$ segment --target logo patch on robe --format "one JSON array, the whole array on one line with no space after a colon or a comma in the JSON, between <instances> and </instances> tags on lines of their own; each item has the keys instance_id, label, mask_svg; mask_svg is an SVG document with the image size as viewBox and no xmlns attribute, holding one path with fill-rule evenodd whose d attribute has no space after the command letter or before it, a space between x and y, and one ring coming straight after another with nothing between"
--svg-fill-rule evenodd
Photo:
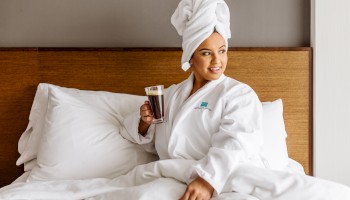
<instances>
[{"instance_id":1,"label":"logo patch on robe","mask_svg":"<svg viewBox=\"0 0 350 200\"><path fill-rule=\"evenodd\" d=\"M202 101L199 106L194 109L206 109L210 111L212 110L208 107L208 102L204 101Z\"/></svg>"},{"instance_id":2,"label":"logo patch on robe","mask_svg":"<svg viewBox=\"0 0 350 200\"><path fill-rule=\"evenodd\" d=\"M208 102L201 102L201 103L200 107L203 108L207 108L208 104Z\"/></svg>"}]
</instances>

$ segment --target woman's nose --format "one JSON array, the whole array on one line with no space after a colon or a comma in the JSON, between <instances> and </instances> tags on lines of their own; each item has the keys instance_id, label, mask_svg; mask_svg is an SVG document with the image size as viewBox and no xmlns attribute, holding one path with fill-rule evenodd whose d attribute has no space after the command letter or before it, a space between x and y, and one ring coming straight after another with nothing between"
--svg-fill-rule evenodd
<instances>
[{"instance_id":1,"label":"woman's nose","mask_svg":"<svg viewBox=\"0 0 350 200\"><path fill-rule=\"evenodd\" d=\"M220 62L220 56L219 55L215 53L214 55L213 53L212 59L211 63L212 61L212 64L216 64Z\"/></svg>"}]
</instances>

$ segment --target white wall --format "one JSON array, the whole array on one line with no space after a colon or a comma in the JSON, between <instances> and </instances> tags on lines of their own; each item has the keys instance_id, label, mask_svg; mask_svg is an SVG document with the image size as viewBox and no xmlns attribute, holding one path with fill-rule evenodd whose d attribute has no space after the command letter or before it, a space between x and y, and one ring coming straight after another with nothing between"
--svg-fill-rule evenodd
<instances>
[{"instance_id":1,"label":"white wall","mask_svg":"<svg viewBox=\"0 0 350 200\"><path fill-rule=\"evenodd\" d=\"M177 47L181 46L181 39L177 34L170 22L170 18L180 0L0 0L0 47ZM309 46L310 39L309 34L309 25L310 21L309 12L310 4L308 0L226 0L231 10L231 27L233 39L229 41L231 46L262 47L276 47Z\"/></svg>"},{"instance_id":2,"label":"white wall","mask_svg":"<svg viewBox=\"0 0 350 200\"><path fill-rule=\"evenodd\" d=\"M314 156L315 176L336 181L350 185L350 175L349 171L350 167L350 11L350 0L312 0L313 15L312 30L312 45L314 48L314 145Z\"/></svg>"}]
</instances>

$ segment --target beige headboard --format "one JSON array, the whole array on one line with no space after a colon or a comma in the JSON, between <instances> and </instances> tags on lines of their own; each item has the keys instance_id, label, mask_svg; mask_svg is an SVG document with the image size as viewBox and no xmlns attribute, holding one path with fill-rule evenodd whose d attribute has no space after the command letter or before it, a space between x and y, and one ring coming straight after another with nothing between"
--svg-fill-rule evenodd
<instances>
[{"instance_id":1,"label":"beige headboard","mask_svg":"<svg viewBox=\"0 0 350 200\"><path fill-rule=\"evenodd\" d=\"M29 113L37 85L42 82L50 83L62 86L93 90L103 90L115 92L145 95L143 87L155 84L163 84L167 86L181 81L189 75L180 69L181 49L149 48L129 48L116 49L108 48L65 48L61 49L55 48L0 48L0 181L0 187L10 183L23 172L23 167L16 167L15 162L18 157L17 144L20 136L27 126ZM253 87L262 101L271 101L281 97L284 103L284 114L286 127L288 134L288 148L290 156L302 164L308 174L312 174L312 79L311 58L312 54L310 48L230 48L229 53L229 63L226 71L226 75L246 83Z\"/></svg>"}]
</instances>

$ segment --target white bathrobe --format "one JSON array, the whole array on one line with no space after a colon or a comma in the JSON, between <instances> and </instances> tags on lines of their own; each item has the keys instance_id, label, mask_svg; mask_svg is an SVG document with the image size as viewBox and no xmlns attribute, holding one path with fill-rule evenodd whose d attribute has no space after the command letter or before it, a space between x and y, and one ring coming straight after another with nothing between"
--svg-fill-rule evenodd
<instances>
[{"instance_id":1,"label":"white bathrobe","mask_svg":"<svg viewBox=\"0 0 350 200\"><path fill-rule=\"evenodd\" d=\"M166 89L164 96L165 104L164 106L166 123L151 125L146 136L144 137L138 134L138 124L140 119L139 112L127 117L124 121L125 130L121 134L133 142L142 144L150 150L153 147L161 160L168 159L183 159L196 160L196 162L190 166L183 166L188 168L188 183L200 176L210 183L218 194L223 191L227 182L238 164L249 163L258 166L264 167L263 159L260 155L262 143L262 106L255 92L247 85L226 76L222 75L218 80L210 81L195 93L189 96L193 85L193 73L190 77L179 84L173 85Z\"/></svg>"}]
</instances>

